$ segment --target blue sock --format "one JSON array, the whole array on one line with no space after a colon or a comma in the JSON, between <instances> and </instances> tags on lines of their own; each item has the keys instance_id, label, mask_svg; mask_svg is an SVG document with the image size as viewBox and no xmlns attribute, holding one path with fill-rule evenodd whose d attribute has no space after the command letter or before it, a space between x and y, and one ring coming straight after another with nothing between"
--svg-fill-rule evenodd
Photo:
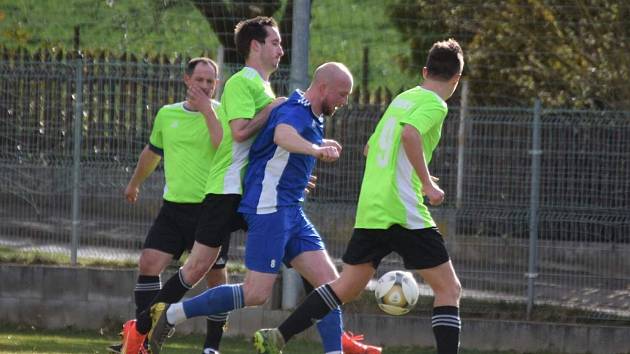
<instances>
[{"instance_id":1,"label":"blue sock","mask_svg":"<svg viewBox=\"0 0 630 354\"><path fill-rule=\"evenodd\" d=\"M191 298L183 302L183 308L187 318L212 315L229 312L233 310L243 308L244 306L244 297L242 284L225 284L207 290L198 296Z\"/></svg>"},{"instance_id":2,"label":"blue sock","mask_svg":"<svg viewBox=\"0 0 630 354\"><path fill-rule=\"evenodd\" d=\"M343 328L342 327L342 314L341 309L337 307L329 313L316 324L321 338L325 353L336 352L342 353L342 345L341 340Z\"/></svg>"}]
</instances>

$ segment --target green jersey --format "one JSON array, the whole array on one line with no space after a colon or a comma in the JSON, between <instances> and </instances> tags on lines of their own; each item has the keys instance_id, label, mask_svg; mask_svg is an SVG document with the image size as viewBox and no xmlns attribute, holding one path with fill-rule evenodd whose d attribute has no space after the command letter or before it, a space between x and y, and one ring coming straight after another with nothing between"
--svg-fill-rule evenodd
<instances>
[{"instance_id":1,"label":"green jersey","mask_svg":"<svg viewBox=\"0 0 630 354\"><path fill-rule=\"evenodd\" d=\"M243 142L237 142L233 138L229 122L236 119L251 119L274 99L275 95L269 83L263 79L255 69L249 67L245 67L233 76L226 82L221 99L221 105L217 113L223 129L223 137L215 155L208 177L205 190L207 194L242 194L242 180L248 161L249 149L255 137Z\"/></svg>"},{"instance_id":2,"label":"green jersey","mask_svg":"<svg viewBox=\"0 0 630 354\"><path fill-rule=\"evenodd\" d=\"M163 153L165 177L165 184L163 198L168 201L179 203L201 203L205 195L205 186L215 150L211 143L205 117L201 113L188 110L184 107L184 102L162 106L155 119L150 138L150 144L152 149ZM217 102L213 102L213 106L217 106Z\"/></svg>"},{"instance_id":3,"label":"green jersey","mask_svg":"<svg viewBox=\"0 0 630 354\"><path fill-rule=\"evenodd\" d=\"M422 137L424 155L427 165L431 160L432 154L440 139L442 125L447 113L446 103L435 93L418 86L402 93L395 98L385 112L368 142L369 148L357 210L355 228L378 229L386 229L395 224L411 229L422 229L436 226L423 200L421 181L410 162L402 145L401 136L404 125L408 124L416 128Z\"/></svg>"}]
</instances>

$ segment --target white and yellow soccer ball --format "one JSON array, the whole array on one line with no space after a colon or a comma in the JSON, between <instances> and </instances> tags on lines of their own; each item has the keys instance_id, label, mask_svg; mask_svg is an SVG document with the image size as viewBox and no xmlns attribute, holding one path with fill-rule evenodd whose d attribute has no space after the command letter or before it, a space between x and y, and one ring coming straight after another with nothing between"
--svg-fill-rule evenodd
<instances>
[{"instance_id":1,"label":"white and yellow soccer ball","mask_svg":"<svg viewBox=\"0 0 630 354\"><path fill-rule=\"evenodd\" d=\"M395 270L387 273L380 277L375 288L375 295L378 306L385 312L392 315L403 315L409 312L417 303L419 295L419 288L411 272Z\"/></svg>"}]
</instances>

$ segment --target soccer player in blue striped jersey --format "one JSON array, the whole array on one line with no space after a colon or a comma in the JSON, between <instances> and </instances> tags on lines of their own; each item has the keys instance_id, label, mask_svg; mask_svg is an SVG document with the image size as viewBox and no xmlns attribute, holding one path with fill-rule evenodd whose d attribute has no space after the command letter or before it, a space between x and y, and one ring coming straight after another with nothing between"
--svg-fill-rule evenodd
<instances>
[{"instance_id":1,"label":"soccer player in blue striped jersey","mask_svg":"<svg viewBox=\"0 0 630 354\"><path fill-rule=\"evenodd\" d=\"M244 283L238 287L218 287L207 291L198 296L180 303L172 304L156 322L155 332L166 333L167 329L190 318L231 311L242 307L261 305L269 298L282 263L293 267L314 286L320 286L336 279L338 274L324 247L321 237L305 215L301 206L304 191L317 159L327 162L337 161L341 150L340 144L333 140L324 139L324 116L331 116L338 107L346 104L353 85L352 75L342 63L326 63L316 69L312 84L304 93L297 91L283 104L273 110L268 122L252 145L249 156L250 164L244 179L244 193L239 210L247 221L249 231L246 245L245 264L248 269ZM337 308L328 315L339 318L338 328L327 328L339 339L323 345L326 354L341 354L341 310Z\"/></svg>"}]
</instances>

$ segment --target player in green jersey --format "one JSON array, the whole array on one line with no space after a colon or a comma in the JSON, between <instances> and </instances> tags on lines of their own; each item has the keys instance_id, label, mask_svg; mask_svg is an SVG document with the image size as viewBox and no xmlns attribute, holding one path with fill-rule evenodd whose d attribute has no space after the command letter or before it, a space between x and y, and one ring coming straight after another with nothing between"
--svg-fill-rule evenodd
<instances>
[{"instance_id":1,"label":"player in green jersey","mask_svg":"<svg viewBox=\"0 0 630 354\"><path fill-rule=\"evenodd\" d=\"M333 309L356 298L374 275L381 260L391 252L396 252L403 258L405 268L415 270L431 287L434 293L432 325L439 354L458 353L460 328L459 305L461 286L448 255L444 242L423 200L423 194L432 206L440 205L444 199L444 193L430 175L428 167L433 152L439 142L442 124L447 114L446 100L451 96L458 84L464 64L463 53L458 43L452 39L435 43L430 50L423 72L424 81L421 85L398 95L388 107L368 142L366 166L360 194L354 232L343 257L344 267L339 279L316 289L305 300L278 328L259 330L254 336L261 353L279 354L284 344L296 334L302 332Z\"/></svg>"},{"instance_id":2,"label":"player in green jersey","mask_svg":"<svg viewBox=\"0 0 630 354\"><path fill-rule=\"evenodd\" d=\"M134 203L138 200L140 186L164 159L165 184L162 207L147 236L139 260L139 274L134 291L137 316L148 307L161 288L160 275L173 259L179 259L185 250L190 251L195 241L195 231L205 194L205 186L214 153L221 140L222 130L215 113L219 103L211 100L215 90L218 74L218 66L210 58L194 58L188 62L185 70L184 81L188 89L187 101L164 106L159 111L154 121L149 142L140 155L135 171L126 188L124 194L128 202ZM220 260L207 275L208 287L226 283L227 277L225 266L227 259L227 246L220 256ZM217 348L222 335L225 319L208 318L208 327L205 348ZM122 345L111 345L108 350L115 352L122 351Z\"/></svg>"},{"instance_id":3,"label":"player in green jersey","mask_svg":"<svg viewBox=\"0 0 630 354\"><path fill-rule=\"evenodd\" d=\"M205 179L203 192L205 196L195 232L195 242L188 258L177 274L170 278L159 292L153 299L152 304L176 302L206 274L229 243L230 233L236 230L244 228L245 223L236 211L241 197L241 184L242 174L246 165L249 147L256 133L265 123L271 110L286 99L275 97L269 82L270 75L277 70L283 52L277 24L271 17L259 17L240 22L235 29L235 40L238 52L245 58L245 67L226 82L217 114L221 125L222 136ZM136 326L123 332L124 342L129 342L130 354L137 354L137 343L143 341L153 326L150 311L146 311L138 315ZM226 318L227 312L212 316Z\"/></svg>"}]
</instances>

